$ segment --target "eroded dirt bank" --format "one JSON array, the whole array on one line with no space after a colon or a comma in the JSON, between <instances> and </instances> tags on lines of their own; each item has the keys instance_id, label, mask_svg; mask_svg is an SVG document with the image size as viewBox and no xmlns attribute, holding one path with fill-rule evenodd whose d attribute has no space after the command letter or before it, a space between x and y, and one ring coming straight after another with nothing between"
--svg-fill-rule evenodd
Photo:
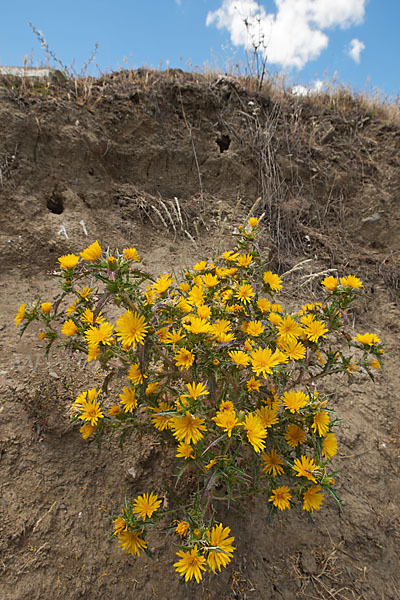
<instances>
[{"instance_id":1,"label":"eroded dirt bank","mask_svg":"<svg viewBox=\"0 0 400 600\"><path fill-rule=\"evenodd\" d=\"M295 598L393 600L399 598L399 495L400 416L398 411L399 255L400 129L387 113L348 96L300 98L268 88L251 92L252 84L225 77L213 78L173 71L165 73L143 71L117 73L100 80L32 85L1 78L0 96L1 293L0 455L1 461L0 596L8 600L103 598L291 599ZM358 275L365 281L365 295L353 312L355 331L375 331L387 346L386 370L373 383L355 377L351 384L344 378L327 384L340 419L337 487L343 500L343 512L330 500L310 525L301 513L286 514L267 524L261 503L249 504L246 520L233 511L223 517L236 537L237 552L230 566L220 577L206 578L202 586L180 586L171 566L174 554L173 537L155 535L150 540L155 560L126 558L107 538L110 528L109 515L118 510L125 496L132 497L150 486L161 493L165 491L166 456L153 438L131 437L122 450L116 441L99 449L69 426L69 406L86 382L96 380L96 371L70 362L58 351L46 363L34 329L19 341L13 321L18 304L40 296L47 300L56 290L48 275L59 255L80 250L96 239L104 246L136 246L144 266L155 275L193 263L201 255L210 256L219 243L220 222L227 221L220 245L229 244L229 229L241 222L258 196L257 214L265 213L262 245L271 267L281 273L304 259L310 259L297 279L290 279L283 300L296 305L318 292L316 284L297 289L302 273L316 273L327 268ZM133 481L127 472L133 467L138 475Z\"/></svg>"}]
</instances>

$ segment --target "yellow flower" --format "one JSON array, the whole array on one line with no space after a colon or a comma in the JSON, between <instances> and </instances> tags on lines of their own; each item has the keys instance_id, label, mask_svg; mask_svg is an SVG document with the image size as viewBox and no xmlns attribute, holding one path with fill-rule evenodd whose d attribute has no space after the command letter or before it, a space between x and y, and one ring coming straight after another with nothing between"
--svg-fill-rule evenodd
<instances>
[{"instance_id":1,"label":"yellow flower","mask_svg":"<svg viewBox=\"0 0 400 600\"><path fill-rule=\"evenodd\" d=\"M176 457L184 458L186 460L190 458L194 459L193 449L191 445L184 442L182 442L178 445L177 450Z\"/></svg>"},{"instance_id":2,"label":"yellow flower","mask_svg":"<svg viewBox=\"0 0 400 600\"><path fill-rule=\"evenodd\" d=\"M303 509L309 512L313 512L315 510L319 510L322 502L324 498L323 494L321 491L321 486L317 485L309 488L304 492L303 499Z\"/></svg>"},{"instance_id":3,"label":"yellow flower","mask_svg":"<svg viewBox=\"0 0 400 600\"><path fill-rule=\"evenodd\" d=\"M150 492L150 494L146 493L141 496L140 495L134 500L133 505L133 513L137 515L145 521L147 517L151 518L152 514L157 511L161 504L161 500L158 500L158 496L152 493L154 492Z\"/></svg>"},{"instance_id":4,"label":"yellow flower","mask_svg":"<svg viewBox=\"0 0 400 600\"><path fill-rule=\"evenodd\" d=\"M125 259L126 260L131 261L135 261L139 260L139 256L137 250L134 248L124 248L123 251L123 255Z\"/></svg>"},{"instance_id":5,"label":"yellow flower","mask_svg":"<svg viewBox=\"0 0 400 600\"><path fill-rule=\"evenodd\" d=\"M251 336L253 337L257 337L263 333L265 329L265 328L260 321L249 321L247 324L247 329L246 333Z\"/></svg>"},{"instance_id":6,"label":"yellow flower","mask_svg":"<svg viewBox=\"0 0 400 600\"><path fill-rule=\"evenodd\" d=\"M95 261L101 257L102 251L100 246L97 240L93 243L87 248L80 253L80 255L84 260L91 261Z\"/></svg>"},{"instance_id":7,"label":"yellow flower","mask_svg":"<svg viewBox=\"0 0 400 600\"><path fill-rule=\"evenodd\" d=\"M234 427L238 424L238 420L236 414L234 410L224 410L216 413L216 417L213 417L212 420L215 421L216 425L228 433L228 437L231 437L232 431Z\"/></svg>"},{"instance_id":8,"label":"yellow flower","mask_svg":"<svg viewBox=\"0 0 400 600\"><path fill-rule=\"evenodd\" d=\"M263 313L269 312L271 309L271 303L265 298L262 297L257 300L257 306L259 310Z\"/></svg>"},{"instance_id":9,"label":"yellow flower","mask_svg":"<svg viewBox=\"0 0 400 600\"><path fill-rule=\"evenodd\" d=\"M229 411L234 411L234 403L228 400L222 400L219 407L220 412Z\"/></svg>"},{"instance_id":10,"label":"yellow flower","mask_svg":"<svg viewBox=\"0 0 400 600\"><path fill-rule=\"evenodd\" d=\"M377 358L372 358L369 362L369 366L376 369L381 369L381 364Z\"/></svg>"},{"instance_id":11,"label":"yellow flower","mask_svg":"<svg viewBox=\"0 0 400 600\"><path fill-rule=\"evenodd\" d=\"M262 423L263 427L268 428L275 424L279 422L279 419L277 415L277 409L265 406L257 410L257 414L260 419Z\"/></svg>"},{"instance_id":12,"label":"yellow flower","mask_svg":"<svg viewBox=\"0 0 400 600\"><path fill-rule=\"evenodd\" d=\"M344 277L340 278L340 282L342 286L350 287L354 289L358 289L362 287L363 287L363 285L362 281L358 278L352 275L351 275Z\"/></svg>"},{"instance_id":13,"label":"yellow flower","mask_svg":"<svg viewBox=\"0 0 400 600\"><path fill-rule=\"evenodd\" d=\"M243 267L247 267L250 266L253 261L253 256L249 254L245 254L247 255L241 255L237 258L236 262L239 266Z\"/></svg>"},{"instance_id":14,"label":"yellow flower","mask_svg":"<svg viewBox=\"0 0 400 600\"><path fill-rule=\"evenodd\" d=\"M188 394L186 394L182 397L189 397L193 399L193 400L197 400L200 396L209 394L209 392L206 388L205 384L204 383L200 383L196 384L194 381L192 384L188 383L187 382L186 386L188 390Z\"/></svg>"},{"instance_id":15,"label":"yellow flower","mask_svg":"<svg viewBox=\"0 0 400 600\"><path fill-rule=\"evenodd\" d=\"M236 261L239 255L239 253L235 253L232 251L225 251L222 256L226 260L232 262Z\"/></svg>"},{"instance_id":16,"label":"yellow flower","mask_svg":"<svg viewBox=\"0 0 400 600\"><path fill-rule=\"evenodd\" d=\"M155 300L157 295L156 293L151 287L147 286L144 292L146 300L146 305L151 305L153 304Z\"/></svg>"},{"instance_id":17,"label":"yellow flower","mask_svg":"<svg viewBox=\"0 0 400 600\"><path fill-rule=\"evenodd\" d=\"M114 326L107 322L103 322L97 327L91 326L85 333L85 337L87 341L89 347L99 347L100 344L106 345L110 345L115 340L112 336L112 331Z\"/></svg>"},{"instance_id":18,"label":"yellow flower","mask_svg":"<svg viewBox=\"0 0 400 600\"><path fill-rule=\"evenodd\" d=\"M91 348L89 345L88 350L87 362L90 362L98 359L100 355L100 349L101 348L92 346Z\"/></svg>"},{"instance_id":19,"label":"yellow flower","mask_svg":"<svg viewBox=\"0 0 400 600\"><path fill-rule=\"evenodd\" d=\"M207 288L211 288L216 286L219 282L219 281L218 277L212 274L207 274L203 275L203 283Z\"/></svg>"},{"instance_id":20,"label":"yellow flower","mask_svg":"<svg viewBox=\"0 0 400 600\"><path fill-rule=\"evenodd\" d=\"M193 308L185 298L182 297L178 299L177 306L183 313L187 314L191 312L193 312Z\"/></svg>"},{"instance_id":21,"label":"yellow flower","mask_svg":"<svg viewBox=\"0 0 400 600\"><path fill-rule=\"evenodd\" d=\"M146 388L145 393L146 396L150 396L158 392L161 384L157 381L149 383L148 384Z\"/></svg>"},{"instance_id":22,"label":"yellow flower","mask_svg":"<svg viewBox=\"0 0 400 600\"><path fill-rule=\"evenodd\" d=\"M261 386L260 382L253 377L249 380L248 380L246 384L247 388L250 393L252 392L259 391Z\"/></svg>"},{"instance_id":23,"label":"yellow flower","mask_svg":"<svg viewBox=\"0 0 400 600\"><path fill-rule=\"evenodd\" d=\"M255 217L251 217L248 222L248 225L251 227L256 227L259 223L259 219Z\"/></svg>"},{"instance_id":24,"label":"yellow flower","mask_svg":"<svg viewBox=\"0 0 400 600\"><path fill-rule=\"evenodd\" d=\"M334 291L337 287L338 283L338 279L336 277L332 276L327 276L321 283L321 285L325 287L326 289L330 291Z\"/></svg>"},{"instance_id":25,"label":"yellow flower","mask_svg":"<svg viewBox=\"0 0 400 600\"><path fill-rule=\"evenodd\" d=\"M114 533L115 535L127 529L127 525L125 520L122 516L118 516L117 518L113 520L113 525Z\"/></svg>"},{"instance_id":26,"label":"yellow flower","mask_svg":"<svg viewBox=\"0 0 400 600\"><path fill-rule=\"evenodd\" d=\"M155 413L151 418L152 424L158 431L162 431L168 428L169 422L171 418L172 414L164 414L171 410L172 410L170 405L163 401L159 401L158 406L149 409Z\"/></svg>"},{"instance_id":27,"label":"yellow flower","mask_svg":"<svg viewBox=\"0 0 400 600\"><path fill-rule=\"evenodd\" d=\"M184 281L179 284L178 287L183 293L187 293L188 292L190 288L190 284L188 282Z\"/></svg>"},{"instance_id":28,"label":"yellow flower","mask_svg":"<svg viewBox=\"0 0 400 600\"><path fill-rule=\"evenodd\" d=\"M368 333L364 333L366 334L357 334L357 336L353 339L365 345L369 345L370 346L374 345L379 344L381 340L375 335L377 334Z\"/></svg>"},{"instance_id":29,"label":"yellow flower","mask_svg":"<svg viewBox=\"0 0 400 600\"><path fill-rule=\"evenodd\" d=\"M25 304L21 304L17 312L16 316L14 320L15 321L15 325L17 326L24 320L25 316Z\"/></svg>"},{"instance_id":30,"label":"yellow flower","mask_svg":"<svg viewBox=\"0 0 400 600\"><path fill-rule=\"evenodd\" d=\"M71 313L75 312L77 305L79 301L77 298L72 304L68 306L65 312L68 315L73 314Z\"/></svg>"},{"instance_id":31,"label":"yellow flower","mask_svg":"<svg viewBox=\"0 0 400 600\"><path fill-rule=\"evenodd\" d=\"M138 533L132 533L128 529L117 534L117 537L119 541L118 546L122 549L128 554L136 555L139 556L141 550L147 549L147 542L140 538Z\"/></svg>"},{"instance_id":32,"label":"yellow flower","mask_svg":"<svg viewBox=\"0 0 400 600\"><path fill-rule=\"evenodd\" d=\"M329 429L329 423L330 421L328 413L324 411L320 411L314 415L314 419L311 427L315 434L318 430L318 436L324 437L328 433Z\"/></svg>"},{"instance_id":33,"label":"yellow flower","mask_svg":"<svg viewBox=\"0 0 400 600\"><path fill-rule=\"evenodd\" d=\"M315 318L313 314L306 314L308 315L301 316L300 319L301 323L305 326L307 327L311 325L315 320ZM305 337L307 337L306 335ZM302 337L303 339L303 336Z\"/></svg>"},{"instance_id":34,"label":"yellow flower","mask_svg":"<svg viewBox=\"0 0 400 600\"><path fill-rule=\"evenodd\" d=\"M337 453L338 447L337 439L333 433L328 433L324 439L323 438L322 447L322 455L329 459L330 459Z\"/></svg>"},{"instance_id":35,"label":"yellow flower","mask_svg":"<svg viewBox=\"0 0 400 600\"><path fill-rule=\"evenodd\" d=\"M255 293L251 285L252 284L244 284L240 286L239 287L235 295L240 301L246 304L247 303L255 296Z\"/></svg>"},{"instance_id":36,"label":"yellow flower","mask_svg":"<svg viewBox=\"0 0 400 600\"><path fill-rule=\"evenodd\" d=\"M161 295L166 292L168 288L172 283L172 278L170 274L166 273L161 275L152 286L153 290L159 295Z\"/></svg>"},{"instance_id":37,"label":"yellow flower","mask_svg":"<svg viewBox=\"0 0 400 600\"><path fill-rule=\"evenodd\" d=\"M297 447L298 444L302 444L306 439L306 435L303 429L294 424L290 424L288 427L284 437L289 446L293 447Z\"/></svg>"},{"instance_id":38,"label":"yellow flower","mask_svg":"<svg viewBox=\"0 0 400 600\"><path fill-rule=\"evenodd\" d=\"M107 412L109 416L115 416L119 415L122 411L121 407L117 405L114 405L110 407Z\"/></svg>"},{"instance_id":39,"label":"yellow flower","mask_svg":"<svg viewBox=\"0 0 400 600\"><path fill-rule=\"evenodd\" d=\"M124 412L132 413L137 406L137 399L135 393L135 388L131 387L123 387L123 393L119 395L120 401L124 408Z\"/></svg>"},{"instance_id":40,"label":"yellow flower","mask_svg":"<svg viewBox=\"0 0 400 600\"><path fill-rule=\"evenodd\" d=\"M193 266L193 269L196 271L203 271L207 266L207 261L204 260L197 263Z\"/></svg>"},{"instance_id":41,"label":"yellow flower","mask_svg":"<svg viewBox=\"0 0 400 600\"><path fill-rule=\"evenodd\" d=\"M326 337L326 334L328 331L323 322L317 320L313 320L305 329L305 333L308 339L312 341L317 342L320 337Z\"/></svg>"},{"instance_id":42,"label":"yellow flower","mask_svg":"<svg viewBox=\"0 0 400 600\"><path fill-rule=\"evenodd\" d=\"M216 463L216 459L211 459L207 465L204 465L204 468L208 470L212 468Z\"/></svg>"},{"instance_id":43,"label":"yellow flower","mask_svg":"<svg viewBox=\"0 0 400 600\"><path fill-rule=\"evenodd\" d=\"M215 269L215 273L218 277L223 278L225 278L234 275L239 270L235 267L228 268L224 267L216 267Z\"/></svg>"},{"instance_id":44,"label":"yellow flower","mask_svg":"<svg viewBox=\"0 0 400 600\"><path fill-rule=\"evenodd\" d=\"M264 440L267 436L267 429L263 427L261 419L257 416L251 413L246 416L244 423L248 439L250 443L253 447L256 452L261 452L259 451L264 450L265 444Z\"/></svg>"},{"instance_id":45,"label":"yellow flower","mask_svg":"<svg viewBox=\"0 0 400 600\"><path fill-rule=\"evenodd\" d=\"M284 344L282 345L282 349L286 355L288 359L294 361L301 360L305 357L306 353L306 349L304 345L300 342L295 339L287 341L285 340Z\"/></svg>"},{"instance_id":46,"label":"yellow flower","mask_svg":"<svg viewBox=\"0 0 400 600\"><path fill-rule=\"evenodd\" d=\"M203 304L198 307L197 312L198 317L199 317L203 319L207 319L210 317L211 311L210 307L206 305Z\"/></svg>"},{"instance_id":47,"label":"yellow flower","mask_svg":"<svg viewBox=\"0 0 400 600\"><path fill-rule=\"evenodd\" d=\"M280 510L290 509L290 499L293 497L290 493L290 488L287 486L281 486L272 490L272 494L269 499L270 502Z\"/></svg>"},{"instance_id":48,"label":"yellow flower","mask_svg":"<svg viewBox=\"0 0 400 600\"><path fill-rule=\"evenodd\" d=\"M303 392L299 390L297 391L292 390L292 391L285 392L282 398L284 406L288 410L292 413L298 412L302 408L307 405L308 400L308 396Z\"/></svg>"},{"instance_id":49,"label":"yellow flower","mask_svg":"<svg viewBox=\"0 0 400 600\"><path fill-rule=\"evenodd\" d=\"M136 312L128 311L117 319L116 328L117 336L124 346L131 346L135 349L136 343L143 344L145 338L147 334L148 326L145 321L145 317Z\"/></svg>"},{"instance_id":50,"label":"yellow flower","mask_svg":"<svg viewBox=\"0 0 400 600\"><path fill-rule=\"evenodd\" d=\"M93 321L94 315L93 310L92 312L89 308L85 308L81 316L81 319L83 322L93 326L94 325ZM98 322L100 322L104 319L100 319L100 321Z\"/></svg>"},{"instance_id":51,"label":"yellow flower","mask_svg":"<svg viewBox=\"0 0 400 600\"><path fill-rule=\"evenodd\" d=\"M92 388L86 392L81 393L76 399L72 406L77 409L81 411L83 404L85 401L94 402L97 398L100 393L96 388Z\"/></svg>"},{"instance_id":52,"label":"yellow flower","mask_svg":"<svg viewBox=\"0 0 400 600\"><path fill-rule=\"evenodd\" d=\"M219 342L219 338L222 334L226 334L231 328L231 324L230 321L222 319L221 319L212 324L211 327L210 331L215 339L216 337Z\"/></svg>"},{"instance_id":53,"label":"yellow flower","mask_svg":"<svg viewBox=\"0 0 400 600\"><path fill-rule=\"evenodd\" d=\"M295 340L302 334L303 330L301 326L290 316L286 316L277 326L278 331L280 336L287 342Z\"/></svg>"},{"instance_id":54,"label":"yellow flower","mask_svg":"<svg viewBox=\"0 0 400 600\"><path fill-rule=\"evenodd\" d=\"M44 332L39 332L38 334L38 338L41 342L42 341L46 338L46 333Z\"/></svg>"},{"instance_id":55,"label":"yellow flower","mask_svg":"<svg viewBox=\"0 0 400 600\"><path fill-rule=\"evenodd\" d=\"M67 254L69 255L64 255L58 258L59 264L60 262L60 267L64 270L69 270L74 268L77 264L79 260L79 257L73 254Z\"/></svg>"},{"instance_id":56,"label":"yellow flower","mask_svg":"<svg viewBox=\"0 0 400 600\"><path fill-rule=\"evenodd\" d=\"M143 383L145 377L146 379L148 375L143 375L140 370L140 366L138 363L134 363L136 364L131 365L129 369L127 377L131 380L133 384Z\"/></svg>"},{"instance_id":57,"label":"yellow flower","mask_svg":"<svg viewBox=\"0 0 400 600\"><path fill-rule=\"evenodd\" d=\"M268 317L268 319L272 324L273 325L277 326L278 325L283 321L282 317L278 314L274 312L271 312Z\"/></svg>"},{"instance_id":58,"label":"yellow flower","mask_svg":"<svg viewBox=\"0 0 400 600\"><path fill-rule=\"evenodd\" d=\"M95 401L97 397L100 392L97 392L95 388L92 389L96 392L95 397L91 399L88 392L88 399L82 399L80 403L80 407L82 411L78 418L90 422L91 426L96 426L99 419L105 417L101 411L100 403Z\"/></svg>"},{"instance_id":59,"label":"yellow flower","mask_svg":"<svg viewBox=\"0 0 400 600\"><path fill-rule=\"evenodd\" d=\"M264 452L261 456L261 458L264 464L262 470L269 475L273 475L275 477L282 475L284 471L283 467L284 463L283 459L277 454L275 449L271 449L269 453L265 454Z\"/></svg>"},{"instance_id":60,"label":"yellow flower","mask_svg":"<svg viewBox=\"0 0 400 600\"><path fill-rule=\"evenodd\" d=\"M244 352L239 350L240 351L232 351L228 352L229 355L232 361L237 367L241 366L245 366L244 367L248 365L250 361L250 357Z\"/></svg>"},{"instance_id":61,"label":"yellow flower","mask_svg":"<svg viewBox=\"0 0 400 600\"><path fill-rule=\"evenodd\" d=\"M168 335L169 334L168 327L162 327L160 330L156 331L156 334L160 342L165 343L167 343Z\"/></svg>"},{"instance_id":62,"label":"yellow flower","mask_svg":"<svg viewBox=\"0 0 400 600\"><path fill-rule=\"evenodd\" d=\"M318 470L318 466L315 464L314 459L307 457L303 455L300 459L294 459L294 466L291 468L295 471L297 471L296 476L299 477L306 477L307 479L316 483L316 479L312 473Z\"/></svg>"},{"instance_id":63,"label":"yellow flower","mask_svg":"<svg viewBox=\"0 0 400 600\"><path fill-rule=\"evenodd\" d=\"M263 348L259 347L251 352L251 362L253 371L255 372L258 377L261 374L267 375L272 373L272 368L284 362L285 362L286 358L284 356L279 350L275 350L273 354L269 348Z\"/></svg>"},{"instance_id":64,"label":"yellow flower","mask_svg":"<svg viewBox=\"0 0 400 600\"><path fill-rule=\"evenodd\" d=\"M204 304L204 298L203 289L201 285L194 285L188 295L187 299L188 303L198 307Z\"/></svg>"},{"instance_id":65,"label":"yellow flower","mask_svg":"<svg viewBox=\"0 0 400 600\"><path fill-rule=\"evenodd\" d=\"M192 316L187 318L191 319L190 320L190 324L183 324L184 328L194 334L200 334L209 332L211 328L210 323L203 319L199 317Z\"/></svg>"},{"instance_id":66,"label":"yellow flower","mask_svg":"<svg viewBox=\"0 0 400 600\"><path fill-rule=\"evenodd\" d=\"M77 327L72 319L68 319L70 320L65 321L61 330L62 333L68 337L75 335L78 330L78 327Z\"/></svg>"},{"instance_id":67,"label":"yellow flower","mask_svg":"<svg viewBox=\"0 0 400 600\"><path fill-rule=\"evenodd\" d=\"M44 314L49 314L52 308L52 303L50 302L45 302L41 304L41 309Z\"/></svg>"},{"instance_id":68,"label":"yellow flower","mask_svg":"<svg viewBox=\"0 0 400 600\"><path fill-rule=\"evenodd\" d=\"M206 431L204 424L205 418L194 417L189 411L186 411L186 415L180 416L174 416L171 420L170 427L173 431L174 436L180 441L184 441L188 444L191 443L196 444L203 436L202 431Z\"/></svg>"},{"instance_id":69,"label":"yellow flower","mask_svg":"<svg viewBox=\"0 0 400 600\"><path fill-rule=\"evenodd\" d=\"M270 288L275 291L280 291L282 288L282 281L277 274L275 274L270 271L266 272L264 272L263 277L264 282L269 285Z\"/></svg>"},{"instance_id":70,"label":"yellow flower","mask_svg":"<svg viewBox=\"0 0 400 600\"><path fill-rule=\"evenodd\" d=\"M230 527L223 528L222 523L213 527L210 534L208 536L211 547L216 549L209 550L207 562L212 571L216 571L217 568L220 573L222 567L226 567L229 563L233 555L233 552L236 548L232 545L234 541L235 537L228 537L230 534Z\"/></svg>"},{"instance_id":71,"label":"yellow flower","mask_svg":"<svg viewBox=\"0 0 400 600\"><path fill-rule=\"evenodd\" d=\"M82 299L87 300L89 296L92 292L93 291L89 286L85 286L80 290L76 290L76 292L80 295Z\"/></svg>"},{"instance_id":72,"label":"yellow flower","mask_svg":"<svg viewBox=\"0 0 400 600\"><path fill-rule=\"evenodd\" d=\"M189 523L183 520L177 522L177 525L175 530L177 534L181 537L185 536L189 530Z\"/></svg>"},{"instance_id":73,"label":"yellow flower","mask_svg":"<svg viewBox=\"0 0 400 600\"><path fill-rule=\"evenodd\" d=\"M89 424L91 423L86 423L80 427L80 432L81 434L83 439L88 439L93 433L96 429L96 426Z\"/></svg>"},{"instance_id":74,"label":"yellow flower","mask_svg":"<svg viewBox=\"0 0 400 600\"><path fill-rule=\"evenodd\" d=\"M181 558L173 565L178 573L182 576L185 576L185 582L195 577L197 584L202 580L202 571L206 570L205 566L206 562L204 556L198 554L197 545L189 552L179 551L177 552L177 556Z\"/></svg>"},{"instance_id":75,"label":"yellow flower","mask_svg":"<svg viewBox=\"0 0 400 600\"><path fill-rule=\"evenodd\" d=\"M193 353L185 348L181 348L174 356L174 360L175 360L177 366L181 369L188 369L193 363L195 358Z\"/></svg>"}]
</instances>

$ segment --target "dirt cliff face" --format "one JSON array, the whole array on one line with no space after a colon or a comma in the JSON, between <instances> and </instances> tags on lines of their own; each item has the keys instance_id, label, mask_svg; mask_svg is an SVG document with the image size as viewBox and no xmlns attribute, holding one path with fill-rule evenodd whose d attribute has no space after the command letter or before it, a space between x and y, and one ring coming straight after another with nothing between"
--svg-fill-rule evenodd
<instances>
[{"instance_id":1,"label":"dirt cliff face","mask_svg":"<svg viewBox=\"0 0 400 600\"><path fill-rule=\"evenodd\" d=\"M400 584L395 567L399 560L398 469L400 422L395 410L398 381L399 290L400 210L400 128L387 110L342 92L327 96L300 98L267 85L258 91L254 82L171 71L161 73L143 70L113 74L97 80L36 82L0 77L0 176L2 348L0 438L3 517L0 526L4 595L8 599L146 598L356 598L393 600L399 596ZM82 249L97 238L103 246L136 246L145 267L156 275L177 270L229 241L229 229L241 223L258 197L256 216L264 214L262 247L272 269L282 272L307 259L304 273L315 273L330 268L364 278L366 296L352 314L357 331L376 331L389 348L386 373L378 375L376 385L355 378L351 386L343 379L327 385L336 397L334 406L342 420L337 483L345 504L342 514L329 500L311 528L302 515L283 515L272 524L264 522L262 503L249 504L246 521L233 511L224 517L236 538L237 557L223 575L206 580L202 588L179 586L171 567L175 552L170 538L155 536L151 543L156 560L126 558L116 546L108 543L109 515L118 511L123 499L148 489L165 490L166 458L154 439L133 438L121 449L117 444L100 448L82 440L77 429L69 428L69 406L81 387L98 376L79 365L72 367L57 350L46 364L34 330L19 342L13 321L18 304L39 297L49 299L56 291L46 274L55 268L57 256ZM298 280L288 280L287 300L298 303L318 291L311 282L299 292Z\"/></svg>"},{"instance_id":2,"label":"dirt cliff face","mask_svg":"<svg viewBox=\"0 0 400 600\"><path fill-rule=\"evenodd\" d=\"M116 213L120 220L151 222L160 228L174 227L161 201L172 203L176 197L183 209L184 226L192 236L196 234L195 223L202 229L210 227L219 201L223 201L226 212L241 197L246 208L260 195L270 235L282 258L286 251L314 249L336 261L346 256L351 247L378 262L391 250L399 250L399 220L396 203L400 187L399 162L400 132L398 127L355 99L342 94L335 97L299 98L287 93L276 94L271 89L250 93L241 81L226 77L213 79L175 71L165 73L143 71L123 72L99 80L49 85L26 83L27 89L6 77L2 78L0 119L3 142L0 159L2 170L2 191L6 191L13 220L36 220L51 229L53 214L66 216L76 211L96 220L99 214L113 220ZM10 236L17 232L14 222L5 227Z\"/></svg>"}]
</instances>

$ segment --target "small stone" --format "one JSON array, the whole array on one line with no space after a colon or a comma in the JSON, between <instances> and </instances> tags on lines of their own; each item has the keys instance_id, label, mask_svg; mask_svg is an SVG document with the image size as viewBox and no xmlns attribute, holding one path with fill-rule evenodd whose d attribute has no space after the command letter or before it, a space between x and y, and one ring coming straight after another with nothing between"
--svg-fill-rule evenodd
<instances>
[{"instance_id":1,"label":"small stone","mask_svg":"<svg viewBox=\"0 0 400 600\"><path fill-rule=\"evenodd\" d=\"M132 480L136 480L138 475L137 470L135 467L131 467L131 468L127 470L127 477Z\"/></svg>"}]
</instances>

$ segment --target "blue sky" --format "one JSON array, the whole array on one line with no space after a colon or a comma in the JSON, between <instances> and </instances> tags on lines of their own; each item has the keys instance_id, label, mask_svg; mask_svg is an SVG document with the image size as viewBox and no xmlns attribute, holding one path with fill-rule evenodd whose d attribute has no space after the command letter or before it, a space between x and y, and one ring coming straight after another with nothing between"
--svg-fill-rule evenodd
<instances>
[{"instance_id":1,"label":"blue sky","mask_svg":"<svg viewBox=\"0 0 400 600\"><path fill-rule=\"evenodd\" d=\"M319 81L335 78L357 90L376 88L389 97L400 93L399 69L400 43L400 0L146 0L84 0L78 1L20 0L4 6L0 27L0 65L23 65L25 55L34 67L46 63L46 56L29 26L29 22L42 31L49 46L65 65L73 64L78 72L98 41L96 63L102 73L124 67L177 67L186 70L218 67L222 71L230 69L230 65L239 64L244 74L246 66L246 50L251 53L253 42L265 49L269 70L287 74L289 80L302 85L317 86Z\"/></svg>"}]
</instances>

